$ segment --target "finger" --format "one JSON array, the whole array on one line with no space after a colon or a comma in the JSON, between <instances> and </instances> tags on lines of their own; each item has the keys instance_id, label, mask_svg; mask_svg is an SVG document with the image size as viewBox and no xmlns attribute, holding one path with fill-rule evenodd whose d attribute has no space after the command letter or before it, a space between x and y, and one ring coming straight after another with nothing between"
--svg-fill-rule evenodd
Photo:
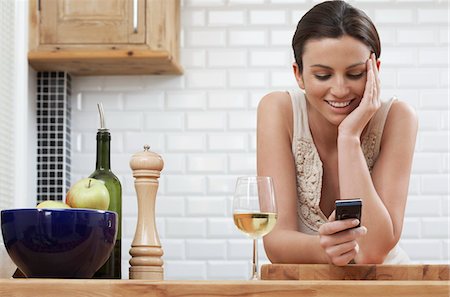
<instances>
[{"instance_id":1,"label":"finger","mask_svg":"<svg viewBox=\"0 0 450 297\"><path fill-rule=\"evenodd\" d=\"M325 249L329 247L345 243L346 242L353 241L367 234L367 228L363 226L361 227L348 229L334 234L328 235L322 235L320 238L320 245Z\"/></svg>"},{"instance_id":2,"label":"finger","mask_svg":"<svg viewBox=\"0 0 450 297\"><path fill-rule=\"evenodd\" d=\"M373 97L373 103L376 104L377 104L378 96L378 88L377 75L378 75L377 71L376 62L376 58L374 53L372 53L371 58L372 63L373 81L373 90L374 88Z\"/></svg>"},{"instance_id":3,"label":"finger","mask_svg":"<svg viewBox=\"0 0 450 297\"><path fill-rule=\"evenodd\" d=\"M377 108L378 104L377 102L378 100L378 92L375 75L375 69L372 65L372 96L371 101L372 105L376 106Z\"/></svg>"},{"instance_id":4,"label":"finger","mask_svg":"<svg viewBox=\"0 0 450 297\"><path fill-rule=\"evenodd\" d=\"M335 221L335 209L328 218L329 223L330 222Z\"/></svg>"},{"instance_id":5,"label":"finger","mask_svg":"<svg viewBox=\"0 0 450 297\"><path fill-rule=\"evenodd\" d=\"M373 95L373 78L372 63L370 59L369 58L366 64L367 70L366 72L367 74L365 89L363 96L363 100L368 100L370 103Z\"/></svg>"},{"instance_id":6,"label":"finger","mask_svg":"<svg viewBox=\"0 0 450 297\"><path fill-rule=\"evenodd\" d=\"M376 57L374 53L372 53L372 62L373 60L372 67L374 76L374 95L373 100L374 98L374 103L378 106L380 98L379 99L380 87L380 83L379 74L377 66L377 61Z\"/></svg>"},{"instance_id":7,"label":"finger","mask_svg":"<svg viewBox=\"0 0 450 297\"><path fill-rule=\"evenodd\" d=\"M373 60L373 66L375 77L374 75L377 86L377 87L379 91L380 85L379 70L377 66L377 59L375 55L375 53L372 54Z\"/></svg>"},{"instance_id":8,"label":"finger","mask_svg":"<svg viewBox=\"0 0 450 297\"><path fill-rule=\"evenodd\" d=\"M370 67L370 74L368 78L369 79L371 80L371 95L369 98L370 103L373 105L377 104L376 103L376 98L377 94L376 89L375 70L376 66L374 66L374 54L371 54L369 61Z\"/></svg>"},{"instance_id":9,"label":"finger","mask_svg":"<svg viewBox=\"0 0 450 297\"><path fill-rule=\"evenodd\" d=\"M324 235L329 235L337 233L356 226L360 223L358 219L347 219L345 220L341 220L330 222L329 222L322 224L319 228L319 234Z\"/></svg>"},{"instance_id":10,"label":"finger","mask_svg":"<svg viewBox=\"0 0 450 297\"><path fill-rule=\"evenodd\" d=\"M363 226L360 227L354 228L353 228L342 231L333 235L333 237L335 244L340 244L346 242L351 241L363 236L367 233L367 228Z\"/></svg>"},{"instance_id":11,"label":"finger","mask_svg":"<svg viewBox=\"0 0 450 297\"><path fill-rule=\"evenodd\" d=\"M327 248L326 247L326 252L329 257L331 258L335 258L347 253L353 250L356 250L357 245L358 245L356 241L354 240L346 242L345 242L341 244L332 246Z\"/></svg>"},{"instance_id":12,"label":"finger","mask_svg":"<svg viewBox=\"0 0 450 297\"><path fill-rule=\"evenodd\" d=\"M334 265L341 266L347 265L352 259L354 259L357 254L357 250L356 248L346 253L331 259L331 260Z\"/></svg>"}]
</instances>

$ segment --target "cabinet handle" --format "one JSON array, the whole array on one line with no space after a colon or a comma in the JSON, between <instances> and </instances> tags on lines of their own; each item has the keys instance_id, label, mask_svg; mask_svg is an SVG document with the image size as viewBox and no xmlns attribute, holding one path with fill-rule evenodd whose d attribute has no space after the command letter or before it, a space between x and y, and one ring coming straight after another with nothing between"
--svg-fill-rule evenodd
<instances>
[{"instance_id":1,"label":"cabinet handle","mask_svg":"<svg viewBox=\"0 0 450 297\"><path fill-rule=\"evenodd\" d=\"M138 31L138 0L133 0L133 33L137 33Z\"/></svg>"}]
</instances>

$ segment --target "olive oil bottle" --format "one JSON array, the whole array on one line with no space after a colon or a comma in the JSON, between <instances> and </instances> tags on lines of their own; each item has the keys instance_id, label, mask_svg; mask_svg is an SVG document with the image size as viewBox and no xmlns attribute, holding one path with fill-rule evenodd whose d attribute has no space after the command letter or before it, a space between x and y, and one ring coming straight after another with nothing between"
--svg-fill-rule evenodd
<instances>
[{"instance_id":1,"label":"olive oil bottle","mask_svg":"<svg viewBox=\"0 0 450 297\"><path fill-rule=\"evenodd\" d=\"M114 248L106 263L94 274L94 278L117 279L121 279L121 240L122 206L122 193L121 184L119 180L111 170L110 163L110 148L111 136L109 130L105 128L104 114L102 104L98 104L101 126L97 133L96 139L97 143L96 162L96 169L89 177L104 181L110 195L110 202L108 210L117 212L118 216L118 225L117 236Z\"/></svg>"}]
</instances>

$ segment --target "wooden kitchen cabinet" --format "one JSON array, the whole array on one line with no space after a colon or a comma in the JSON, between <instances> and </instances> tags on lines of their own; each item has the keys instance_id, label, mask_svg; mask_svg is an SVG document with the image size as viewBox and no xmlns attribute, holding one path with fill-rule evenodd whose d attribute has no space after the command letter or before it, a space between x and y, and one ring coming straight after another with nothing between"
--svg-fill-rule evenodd
<instances>
[{"instance_id":1,"label":"wooden kitchen cabinet","mask_svg":"<svg viewBox=\"0 0 450 297\"><path fill-rule=\"evenodd\" d=\"M65 71L75 75L122 75L145 74L182 74L182 68L179 63L180 0L29 0L29 50L28 57L29 63L36 71Z\"/></svg>"}]
</instances>

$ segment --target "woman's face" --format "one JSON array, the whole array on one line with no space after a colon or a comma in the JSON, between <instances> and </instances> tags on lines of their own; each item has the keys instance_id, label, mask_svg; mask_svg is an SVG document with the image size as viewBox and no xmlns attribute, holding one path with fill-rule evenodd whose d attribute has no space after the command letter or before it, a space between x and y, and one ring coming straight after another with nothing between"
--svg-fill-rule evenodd
<instances>
[{"instance_id":1,"label":"woman's face","mask_svg":"<svg viewBox=\"0 0 450 297\"><path fill-rule=\"evenodd\" d=\"M364 93L366 81L366 62L370 56L370 50L364 43L347 35L337 38L326 38L315 40L310 40L306 42L302 59L303 65L303 70L301 74L296 64L294 64L294 70L298 84L301 88L305 90L306 97L312 109L312 116L320 115L329 122L334 125L338 126L344 118L358 106Z\"/></svg>"}]
</instances>

